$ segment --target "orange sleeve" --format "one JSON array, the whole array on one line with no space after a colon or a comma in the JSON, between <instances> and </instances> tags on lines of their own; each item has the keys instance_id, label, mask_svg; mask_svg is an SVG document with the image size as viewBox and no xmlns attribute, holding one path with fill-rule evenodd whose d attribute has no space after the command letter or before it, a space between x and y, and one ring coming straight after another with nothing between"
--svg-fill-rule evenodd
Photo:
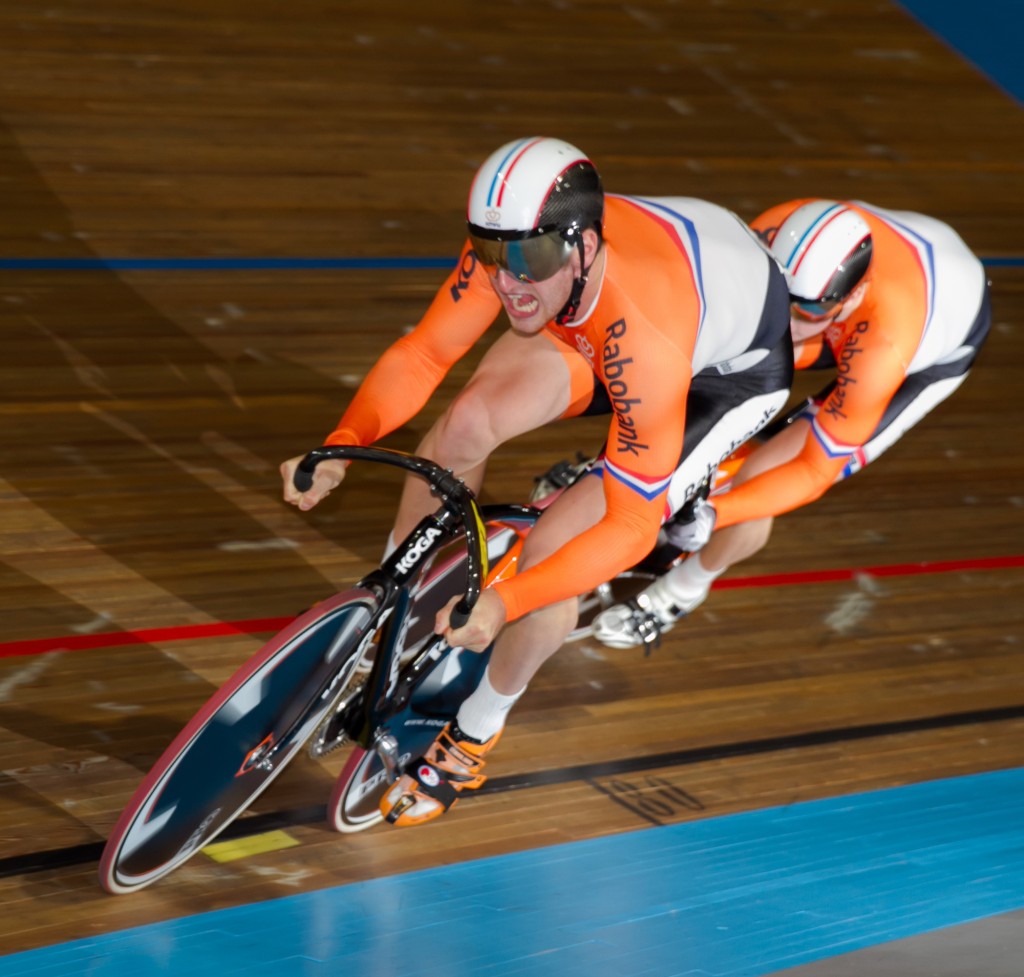
<instances>
[{"instance_id":1,"label":"orange sleeve","mask_svg":"<svg viewBox=\"0 0 1024 977\"><path fill-rule=\"evenodd\" d=\"M713 500L717 516L714 529L722 529L734 524L774 516L800 507L820 497L836 479L849 457L831 458L813 435L809 435L801 453L789 462L761 474Z\"/></svg>"},{"instance_id":2,"label":"orange sleeve","mask_svg":"<svg viewBox=\"0 0 1024 977\"><path fill-rule=\"evenodd\" d=\"M650 552L662 520L665 492L644 505L638 505L630 490L611 479L605 471L603 482L607 509L604 517L592 527L569 541L549 558L497 585L495 589L505 605L508 621L513 621L538 608L571 598L594 588L612 578L624 568L634 565Z\"/></svg>"},{"instance_id":3,"label":"orange sleeve","mask_svg":"<svg viewBox=\"0 0 1024 977\"><path fill-rule=\"evenodd\" d=\"M413 331L390 346L369 372L335 429L325 440L325 444L348 444L369 445L404 424L423 407L449 370L480 338L498 314L500 304L467 242L456 266Z\"/></svg>"},{"instance_id":4,"label":"orange sleeve","mask_svg":"<svg viewBox=\"0 0 1024 977\"><path fill-rule=\"evenodd\" d=\"M667 489L678 463L685 427L686 400L692 372L689 357L664 337L630 318L629 333L620 336L606 335L598 370L611 396L613 412L607 440L603 478L605 513L598 522L572 539L546 559L496 587L511 621L533 610L587 592L643 558L654 545L664 515ZM620 324L608 327L609 335Z\"/></svg>"},{"instance_id":5,"label":"orange sleeve","mask_svg":"<svg viewBox=\"0 0 1024 977\"><path fill-rule=\"evenodd\" d=\"M792 510L817 499L832 485L850 459L873 434L894 394L905 378L908 358L883 332L873 337L867 322L857 324L837 355L839 371L836 387L819 409L802 450L794 459L759 475L729 491L713 502L717 513L716 528L776 515Z\"/></svg>"},{"instance_id":6,"label":"orange sleeve","mask_svg":"<svg viewBox=\"0 0 1024 977\"><path fill-rule=\"evenodd\" d=\"M887 408L903 381L923 335L928 312L927 284L916 255L900 235L869 212L858 210L871 226L874 249L867 296L847 322L830 326L824 336L836 355L837 385L813 420L807 441L797 458L754 478L715 500L717 528L787 512L819 498L837 479L850 458L872 437ZM796 201L765 212L757 221L762 227L777 226L789 211L805 201Z\"/></svg>"}]
</instances>

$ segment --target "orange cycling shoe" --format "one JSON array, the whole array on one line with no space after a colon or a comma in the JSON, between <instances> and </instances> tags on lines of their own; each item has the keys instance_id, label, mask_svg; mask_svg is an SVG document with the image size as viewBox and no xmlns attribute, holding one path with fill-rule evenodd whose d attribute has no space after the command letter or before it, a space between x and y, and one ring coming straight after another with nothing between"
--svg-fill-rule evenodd
<instances>
[{"instance_id":1,"label":"orange cycling shoe","mask_svg":"<svg viewBox=\"0 0 1024 977\"><path fill-rule=\"evenodd\" d=\"M488 778L480 772L484 764L483 757L494 747L501 735L501 730L483 744L468 738L451 722L441 732L424 756L412 763L408 769L389 789L380 802L381 812L389 823L399 826L415 826L437 818L456 803L462 790L478 789Z\"/></svg>"}]
</instances>

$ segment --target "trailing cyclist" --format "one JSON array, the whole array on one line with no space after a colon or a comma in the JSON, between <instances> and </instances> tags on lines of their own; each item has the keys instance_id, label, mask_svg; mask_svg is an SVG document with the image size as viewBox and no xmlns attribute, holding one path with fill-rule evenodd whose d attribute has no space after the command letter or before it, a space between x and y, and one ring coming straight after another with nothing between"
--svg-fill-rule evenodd
<instances>
[{"instance_id":1,"label":"trailing cyclist","mask_svg":"<svg viewBox=\"0 0 1024 977\"><path fill-rule=\"evenodd\" d=\"M704 600L714 579L734 564L760 550L769 540L773 517L818 499L830 486L870 464L963 383L991 326L989 290L982 264L948 225L920 214L887 210L867 204L815 199L794 201L772 208L752 222L785 271L791 300L791 324L798 369L828 369L833 378L791 423L748 456L727 492L699 508L686 526L673 526L673 542L695 553L632 600L603 612L594 622L595 637L612 647L630 647L654 640Z\"/></svg>"},{"instance_id":2,"label":"trailing cyclist","mask_svg":"<svg viewBox=\"0 0 1024 977\"><path fill-rule=\"evenodd\" d=\"M605 196L597 169L579 149L558 139L527 137L494 151L475 176L468 199L468 237L458 262L417 327L390 347L372 369L326 443L369 445L409 420L422 408L447 372L503 310L511 327L488 349L475 373L424 438L417 452L452 470L478 491L489 455L503 442L563 417L604 414L610 418L606 445L595 467L550 506L527 539L517 575L484 592L466 625L453 631L443 609L436 625L452 644L480 651L495 643L481 682L423 758L412 764L385 797L381 808L392 824L417 824L437 816L483 780L483 758L496 741L512 706L543 662L559 648L577 620L577 597L639 561L652 549L664 519L713 473L721 459L771 419L787 400L794 366L784 276L758 239L733 213L705 201L681 197ZM299 458L282 464L286 500L308 510L342 482L344 463L323 462L308 492L295 491L291 480ZM406 483L392 537L401 539L434 504L420 483Z\"/></svg>"}]
</instances>

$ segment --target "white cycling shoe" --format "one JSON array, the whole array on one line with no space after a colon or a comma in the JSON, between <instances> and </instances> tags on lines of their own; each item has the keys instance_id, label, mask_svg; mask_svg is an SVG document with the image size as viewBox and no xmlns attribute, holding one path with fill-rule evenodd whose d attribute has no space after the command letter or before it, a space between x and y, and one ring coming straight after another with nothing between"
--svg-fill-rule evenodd
<instances>
[{"instance_id":1,"label":"white cycling shoe","mask_svg":"<svg viewBox=\"0 0 1024 977\"><path fill-rule=\"evenodd\" d=\"M602 612L593 620L593 636L604 645L615 648L627 648L645 646L649 649L658 645L662 634L671 630L680 619L691 612L702 603L707 596L709 589L704 590L692 598L681 600L669 592L662 577L625 603L615 605Z\"/></svg>"}]
</instances>

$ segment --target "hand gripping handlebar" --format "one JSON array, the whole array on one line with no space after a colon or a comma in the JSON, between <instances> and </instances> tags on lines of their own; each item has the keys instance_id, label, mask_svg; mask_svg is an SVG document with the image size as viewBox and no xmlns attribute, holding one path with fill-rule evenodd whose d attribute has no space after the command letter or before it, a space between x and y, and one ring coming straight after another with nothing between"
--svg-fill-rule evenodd
<instances>
[{"instance_id":1,"label":"hand gripping handlebar","mask_svg":"<svg viewBox=\"0 0 1024 977\"><path fill-rule=\"evenodd\" d=\"M421 457L381 448L349 445L334 445L317 448L306 454L296 469L293 481L297 490L304 493L312 486L315 469L319 463L328 459L369 461L400 468L424 479L447 510L456 516L465 534L468 557L466 593L451 612L450 625L456 629L465 624L481 592L486 563L486 541L478 506L471 490L449 470Z\"/></svg>"}]
</instances>

